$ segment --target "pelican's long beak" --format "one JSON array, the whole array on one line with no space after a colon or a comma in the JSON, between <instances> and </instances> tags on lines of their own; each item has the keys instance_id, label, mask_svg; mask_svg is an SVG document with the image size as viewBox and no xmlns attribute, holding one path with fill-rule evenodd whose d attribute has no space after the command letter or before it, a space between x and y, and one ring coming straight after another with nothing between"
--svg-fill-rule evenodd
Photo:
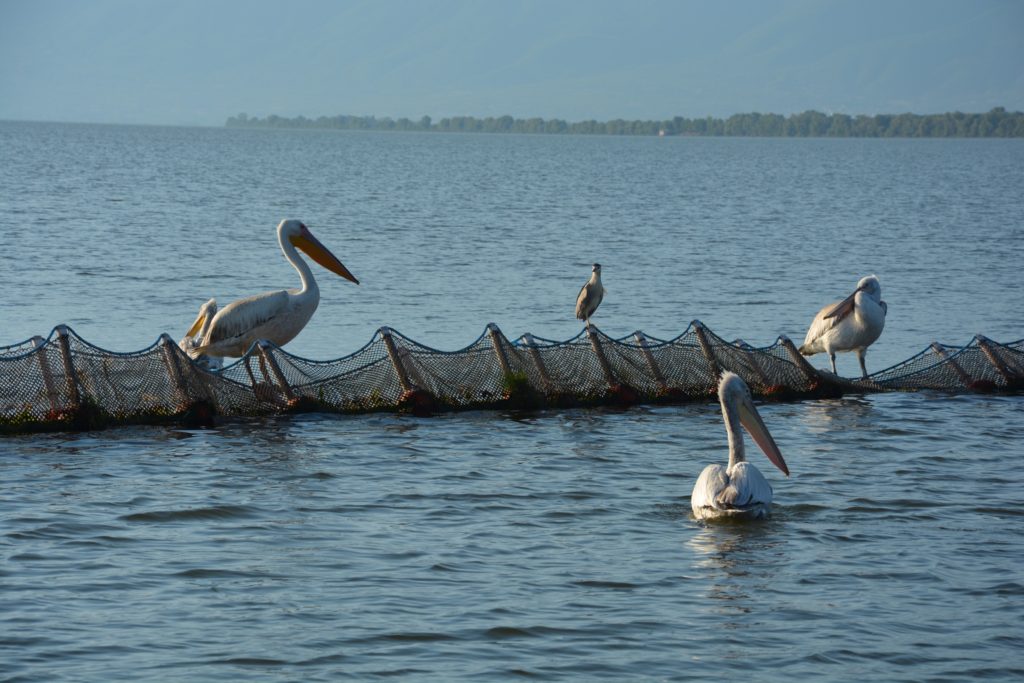
<instances>
[{"instance_id":1,"label":"pelican's long beak","mask_svg":"<svg viewBox=\"0 0 1024 683\"><path fill-rule=\"evenodd\" d=\"M838 316L840 319L846 316L855 307L855 298L858 292L863 291L867 288L865 287L859 287L852 292L849 296L832 308L833 309L823 317L830 318Z\"/></svg>"},{"instance_id":2,"label":"pelican's long beak","mask_svg":"<svg viewBox=\"0 0 1024 683\"><path fill-rule=\"evenodd\" d=\"M307 229L303 228L301 234L291 238L292 244L303 251L324 268L358 285L360 281L346 268L336 256L332 253Z\"/></svg>"},{"instance_id":3,"label":"pelican's long beak","mask_svg":"<svg viewBox=\"0 0 1024 683\"><path fill-rule=\"evenodd\" d=\"M199 332L203 325L208 314L204 308L199 314L197 318L186 333L186 338L192 338Z\"/></svg>"},{"instance_id":4,"label":"pelican's long beak","mask_svg":"<svg viewBox=\"0 0 1024 683\"><path fill-rule=\"evenodd\" d=\"M740 402L739 409L739 415L741 423L770 461L787 476L789 476L789 470L778 447L753 404L745 400Z\"/></svg>"}]
</instances>

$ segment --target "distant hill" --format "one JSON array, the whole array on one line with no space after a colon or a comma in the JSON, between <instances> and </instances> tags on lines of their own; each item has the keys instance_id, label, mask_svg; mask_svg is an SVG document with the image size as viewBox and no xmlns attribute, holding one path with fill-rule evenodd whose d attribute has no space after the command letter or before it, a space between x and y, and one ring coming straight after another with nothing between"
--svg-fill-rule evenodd
<instances>
[{"instance_id":1,"label":"distant hill","mask_svg":"<svg viewBox=\"0 0 1024 683\"><path fill-rule=\"evenodd\" d=\"M569 122L560 119L460 116L442 118L435 122L429 115L418 119L341 115L312 119L301 116L290 118L273 115L261 118L240 114L227 119L226 127L446 132L603 135L782 137L1024 137L1024 112L1007 112L1002 106L985 113L969 113L870 115L825 114L814 110L788 116L755 113L737 114L725 119L711 117L691 119L678 116L665 120L614 120L602 122L592 120Z\"/></svg>"}]
</instances>

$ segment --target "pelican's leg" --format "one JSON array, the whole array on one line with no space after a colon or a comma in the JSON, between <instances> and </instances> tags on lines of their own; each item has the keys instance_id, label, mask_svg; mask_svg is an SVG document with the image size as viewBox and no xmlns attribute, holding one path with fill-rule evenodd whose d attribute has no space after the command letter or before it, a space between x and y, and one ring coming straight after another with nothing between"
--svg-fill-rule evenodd
<instances>
[{"instance_id":1,"label":"pelican's leg","mask_svg":"<svg viewBox=\"0 0 1024 683\"><path fill-rule=\"evenodd\" d=\"M835 353L829 350L829 356L831 363L832 370L833 374L838 375L835 359Z\"/></svg>"},{"instance_id":2,"label":"pelican's leg","mask_svg":"<svg viewBox=\"0 0 1024 683\"><path fill-rule=\"evenodd\" d=\"M858 349L857 354L860 365L862 372L862 379L868 379L868 373L866 369L865 361L866 349Z\"/></svg>"}]
</instances>

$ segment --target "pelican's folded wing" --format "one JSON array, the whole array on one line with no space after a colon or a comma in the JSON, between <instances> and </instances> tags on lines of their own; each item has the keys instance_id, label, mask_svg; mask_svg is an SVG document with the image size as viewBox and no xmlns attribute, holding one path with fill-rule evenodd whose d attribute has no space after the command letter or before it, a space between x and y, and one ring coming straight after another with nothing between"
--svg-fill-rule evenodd
<instances>
[{"instance_id":1,"label":"pelican's folded wing","mask_svg":"<svg viewBox=\"0 0 1024 683\"><path fill-rule=\"evenodd\" d=\"M756 467L746 462L740 462L733 467L729 479L729 485L718 494L716 502L721 508L747 508L758 505L770 504L774 496L772 487Z\"/></svg>"},{"instance_id":2,"label":"pelican's folded wing","mask_svg":"<svg viewBox=\"0 0 1024 683\"><path fill-rule=\"evenodd\" d=\"M834 304L830 304L824 307L817 313L810 326L805 337L803 346L815 352L820 352L824 350L823 348L817 348L816 342L822 338L827 332L833 328L841 321L845 314L828 317L831 313L835 312L838 307L843 305L844 301Z\"/></svg>"},{"instance_id":3,"label":"pelican's folded wing","mask_svg":"<svg viewBox=\"0 0 1024 683\"><path fill-rule=\"evenodd\" d=\"M233 302L220 311L214 318L204 344L210 345L218 342L243 336L272 321L288 309L288 292L283 290L262 293Z\"/></svg>"},{"instance_id":4,"label":"pelican's folded wing","mask_svg":"<svg viewBox=\"0 0 1024 683\"><path fill-rule=\"evenodd\" d=\"M716 500L720 492L730 484L726 466L715 464L706 466L698 477L691 494L691 507L695 515L700 517L699 510L703 508L719 509Z\"/></svg>"}]
</instances>

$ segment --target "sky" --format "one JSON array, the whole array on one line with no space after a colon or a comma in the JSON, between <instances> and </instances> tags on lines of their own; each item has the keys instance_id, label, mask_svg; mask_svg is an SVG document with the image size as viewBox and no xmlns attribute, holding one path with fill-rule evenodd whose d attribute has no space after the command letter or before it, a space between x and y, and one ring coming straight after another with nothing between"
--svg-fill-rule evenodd
<instances>
[{"instance_id":1,"label":"sky","mask_svg":"<svg viewBox=\"0 0 1024 683\"><path fill-rule=\"evenodd\" d=\"M751 112L790 114L810 109L851 114L981 112L996 106L1024 110L1024 0L629 0L289 0L0 0L0 119L217 126L235 114L317 117L344 114L420 118L458 115L560 118L568 121L717 116Z\"/></svg>"}]
</instances>

